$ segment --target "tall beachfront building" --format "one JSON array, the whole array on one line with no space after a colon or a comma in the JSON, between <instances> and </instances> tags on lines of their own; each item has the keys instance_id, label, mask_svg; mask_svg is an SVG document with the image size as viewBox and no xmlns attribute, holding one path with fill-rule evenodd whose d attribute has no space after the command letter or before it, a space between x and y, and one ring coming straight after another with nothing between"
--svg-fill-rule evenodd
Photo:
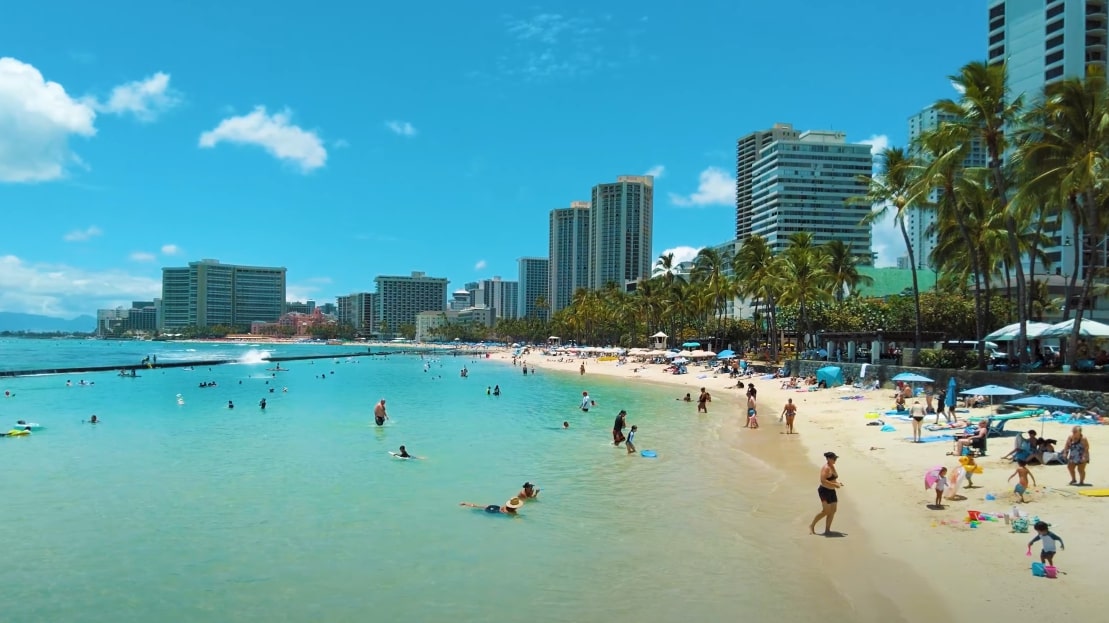
<instances>
[{"instance_id":1,"label":"tall beachfront building","mask_svg":"<svg viewBox=\"0 0 1109 623\"><path fill-rule=\"evenodd\" d=\"M548 299L549 293L549 262L547 258L525 257L518 259L518 276L519 292L517 310L517 318L528 319L534 318L544 320L549 319L550 304Z\"/></svg>"},{"instance_id":2,"label":"tall beachfront building","mask_svg":"<svg viewBox=\"0 0 1109 623\"><path fill-rule=\"evenodd\" d=\"M990 0L988 7L988 34L987 51L989 64L1006 63L1009 96L1014 98L1023 95L1026 104L1042 97L1044 86L1070 77L1083 77L1089 64L1106 68L1107 50L1107 27L1109 23L1109 0ZM1054 269L1072 271L1075 252L1083 248L1101 266L1107 266L1106 241L1089 240L1071 241L1072 225L1068 214L1058 225L1052 223L1047 229L1053 245L1044 250Z\"/></svg>"},{"instance_id":3,"label":"tall beachfront building","mask_svg":"<svg viewBox=\"0 0 1109 623\"><path fill-rule=\"evenodd\" d=\"M592 190L590 225L589 289L599 290L613 282L622 292L628 284L652 276L653 176L619 176L616 182L597 184Z\"/></svg>"},{"instance_id":4,"label":"tall beachfront building","mask_svg":"<svg viewBox=\"0 0 1109 623\"><path fill-rule=\"evenodd\" d=\"M446 307L448 279L444 278L429 277L424 272L414 272L409 276L375 276L376 291L375 304L375 320L383 334L396 335L403 324L415 327L417 314L426 311L444 311Z\"/></svg>"},{"instance_id":5,"label":"tall beachfront building","mask_svg":"<svg viewBox=\"0 0 1109 623\"><path fill-rule=\"evenodd\" d=\"M755 163L760 156L761 150L773 142L798 138L800 133L789 124L779 123L767 130L753 132L737 140L736 240L742 241L751 235L751 222L753 206L753 197L752 193L754 178L753 173Z\"/></svg>"},{"instance_id":6,"label":"tall beachfront building","mask_svg":"<svg viewBox=\"0 0 1109 623\"><path fill-rule=\"evenodd\" d=\"M343 296L337 296L338 320L341 325L351 326L360 335L367 336L377 332L379 328L376 321L376 294L369 292L358 292Z\"/></svg>"},{"instance_id":7,"label":"tall beachfront building","mask_svg":"<svg viewBox=\"0 0 1109 623\"><path fill-rule=\"evenodd\" d=\"M205 259L198 262L192 262L186 267L163 267L162 302L162 330L171 330L189 326L204 327L219 325L244 328L255 322L276 322L283 313L286 294L286 269L282 267L260 267L223 264L213 259Z\"/></svg>"},{"instance_id":8,"label":"tall beachfront building","mask_svg":"<svg viewBox=\"0 0 1109 623\"><path fill-rule=\"evenodd\" d=\"M927 233L928 228L934 224L936 219L936 212L923 206L918 206L908 212L906 219L906 225L918 268L934 268L931 256L935 248L935 236ZM929 105L919 112L911 116L908 121L909 152L913 153L917 152L916 143L922 135L938 128L941 124L956 121L956 116L938 110L934 105ZM970 151L964 160L964 167L986 167L986 151L980 141L975 140L972 144ZM929 201L934 204L939 200L939 190L933 190L929 197ZM898 266L908 267L908 254L898 259Z\"/></svg>"},{"instance_id":9,"label":"tall beachfront building","mask_svg":"<svg viewBox=\"0 0 1109 623\"><path fill-rule=\"evenodd\" d=\"M750 206L737 205L737 215L741 208L748 214L736 221L750 222L748 234L736 238L740 244L752 235L763 236L776 253L788 247L788 237L795 232L812 232L816 246L835 239L850 244L854 253L868 263L871 258L871 227L859 224L871 209L866 205L854 205L848 200L865 194L868 186L858 177L873 172L870 145L847 143L845 133L832 131L807 131L794 135L789 124L779 124L770 132L775 133L761 148L756 159L742 163L742 169L750 168Z\"/></svg>"},{"instance_id":10,"label":"tall beachfront building","mask_svg":"<svg viewBox=\"0 0 1109 623\"><path fill-rule=\"evenodd\" d=\"M518 282L502 280L501 276L495 276L491 279L486 279L475 283L476 287L471 292L472 306L494 309L494 319L513 319L517 316L519 286Z\"/></svg>"},{"instance_id":11,"label":"tall beachfront building","mask_svg":"<svg viewBox=\"0 0 1109 623\"><path fill-rule=\"evenodd\" d=\"M589 287L589 266L591 203L584 201L573 201L569 207L552 210L550 214L549 239L549 274L548 281L549 293L547 297L551 314L569 306L576 290Z\"/></svg>"}]
</instances>

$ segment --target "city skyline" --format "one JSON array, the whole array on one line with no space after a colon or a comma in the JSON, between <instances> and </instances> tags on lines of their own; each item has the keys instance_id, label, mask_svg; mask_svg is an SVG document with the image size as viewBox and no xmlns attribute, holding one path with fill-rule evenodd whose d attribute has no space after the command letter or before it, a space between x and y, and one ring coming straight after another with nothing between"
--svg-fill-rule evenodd
<instances>
[{"instance_id":1,"label":"city skyline","mask_svg":"<svg viewBox=\"0 0 1109 623\"><path fill-rule=\"evenodd\" d=\"M732 239L735 217L735 140L779 122L844 132L849 142L905 145L905 117L952 92L946 77L969 60L986 58L987 2L938 1L927 13L870 0L850 12L816 1L802 8L708 6L720 19L693 19L701 10L626 3L468 11L446 4L430 24L411 8L355 9L343 23L277 9L262 22L247 7L228 10L217 25L204 7L144 8L110 20L78 2L59 12L33 6L13 7L0 26L6 45L0 73L0 203L5 206L5 235L0 238L0 310L70 317L158 296L161 267L206 257L250 265L288 266L288 299L325 301L373 289L372 275L420 272L448 277L451 290L498 275L515 280L517 258L546 256L549 212L622 175L655 176L652 258L673 249L681 259L692 250ZM579 107L582 91L607 80L652 84L648 105L631 107L601 98ZM956 45L908 47L897 62L886 61L885 39L870 34L893 28L924 41L941 28ZM789 24L791 43L758 28L737 42L731 25L738 21ZM27 116L25 101L44 94L64 115ZM773 63L731 62L734 55L762 47L777 50ZM792 81L790 68L808 67L816 56L830 67ZM305 49L284 44L314 25L332 34L304 39ZM903 250L876 247L880 263L891 266ZM756 85L773 86L774 97L750 97ZM160 21L174 24L159 34L140 26ZM356 54L331 42L357 39ZM427 64L436 64L435 80L426 80Z\"/></svg>"}]
</instances>

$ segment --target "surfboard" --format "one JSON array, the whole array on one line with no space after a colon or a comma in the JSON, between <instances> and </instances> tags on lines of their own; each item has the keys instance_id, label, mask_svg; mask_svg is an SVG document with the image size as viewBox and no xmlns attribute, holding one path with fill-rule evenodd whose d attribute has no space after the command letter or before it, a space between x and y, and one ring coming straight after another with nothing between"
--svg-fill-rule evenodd
<instances>
[{"instance_id":1,"label":"surfboard","mask_svg":"<svg viewBox=\"0 0 1109 623\"><path fill-rule=\"evenodd\" d=\"M642 457L647 458L657 458L657 453L653 450L644 450L640 452Z\"/></svg>"},{"instance_id":2,"label":"surfboard","mask_svg":"<svg viewBox=\"0 0 1109 623\"><path fill-rule=\"evenodd\" d=\"M1078 491L1079 495L1090 497L1109 497L1109 488L1102 488L1100 489L1081 489Z\"/></svg>"},{"instance_id":3,"label":"surfboard","mask_svg":"<svg viewBox=\"0 0 1109 623\"><path fill-rule=\"evenodd\" d=\"M387 452L394 458L402 460L408 460L416 458L414 457L406 457L402 456L395 452L391 451Z\"/></svg>"}]
</instances>

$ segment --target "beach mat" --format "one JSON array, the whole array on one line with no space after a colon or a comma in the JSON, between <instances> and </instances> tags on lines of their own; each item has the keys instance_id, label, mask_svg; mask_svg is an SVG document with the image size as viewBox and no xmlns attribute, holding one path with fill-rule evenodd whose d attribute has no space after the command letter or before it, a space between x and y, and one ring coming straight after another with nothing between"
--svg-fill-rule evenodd
<instances>
[{"instance_id":1,"label":"beach mat","mask_svg":"<svg viewBox=\"0 0 1109 623\"><path fill-rule=\"evenodd\" d=\"M1102 488L1100 489L1081 489L1077 492L1080 495L1088 497L1109 497L1109 488Z\"/></svg>"},{"instance_id":2,"label":"beach mat","mask_svg":"<svg viewBox=\"0 0 1109 623\"><path fill-rule=\"evenodd\" d=\"M940 435L938 436L931 436L921 437L920 442L922 443L926 443L943 441L952 442L956 438L952 435ZM912 441L912 436L907 438L903 438L907 441Z\"/></svg>"}]
</instances>

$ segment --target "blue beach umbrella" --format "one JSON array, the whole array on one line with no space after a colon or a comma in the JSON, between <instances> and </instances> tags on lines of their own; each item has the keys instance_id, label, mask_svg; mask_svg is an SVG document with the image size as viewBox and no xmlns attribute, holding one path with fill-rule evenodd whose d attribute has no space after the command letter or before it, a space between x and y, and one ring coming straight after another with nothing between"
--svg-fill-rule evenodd
<instances>
[{"instance_id":1,"label":"blue beach umbrella","mask_svg":"<svg viewBox=\"0 0 1109 623\"><path fill-rule=\"evenodd\" d=\"M953 409L956 404L956 399L957 383L956 379L953 375L949 380L947 392L945 398L945 402L946 406Z\"/></svg>"},{"instance_id":2,"label":"blue beach umbrella","mask_svg":"<svg viewBox=\"0 0 1109 623\"><path fill-rule=\"evenodd\" d=\"M1082 409L1081 405L1049 395L1037 395L1008 401L1004 404L1023 406L1031 406L1049 408L1072 409Z\"/></svg>"},{"instance_id":3,"label":"blue beach umbrella","mask_svg":"<svg viewBox=\"0 0 1109 623\"><path fill-rule=\"evenodd\" d=\"M1018 395L1024 393L1022 390L991 384L965 390L959 393L966 395L999 396L1007 396Z\"/></svg>"},{"instance_id":4,"label":"blue beach umbrella","mask_svg":"<svg viewBox=\"0 0 1109 623\"><path fill-rule=\"evenodd\" d=\"M683 347L692 348L700 347L700 343L691 341L690 342L686 342L682 344Z\"/></svg>"},{"instance_id":5,"label":"blue beach umbrella","mask_svg":"<svg viewBox=\"0 0 1109 623\"><path fill-rule=\"evenodd\" d=\"M725 359L732 358L736 356L733 350L727 349L717 354L717 359Z\"/></svg>"},{"instance_id":6,"label":"blue beach umbrella","mask_svg":"<svg viewBox=\"0 0 1109 623\"><path fill-rule=\"evenodd\" d=\"M892 377L891 381L897 381L913 383L920 382L925 382L930 383L934 382L933 379L917 374L908 372L904 372Z\"/></svg>"}]
</instances>

